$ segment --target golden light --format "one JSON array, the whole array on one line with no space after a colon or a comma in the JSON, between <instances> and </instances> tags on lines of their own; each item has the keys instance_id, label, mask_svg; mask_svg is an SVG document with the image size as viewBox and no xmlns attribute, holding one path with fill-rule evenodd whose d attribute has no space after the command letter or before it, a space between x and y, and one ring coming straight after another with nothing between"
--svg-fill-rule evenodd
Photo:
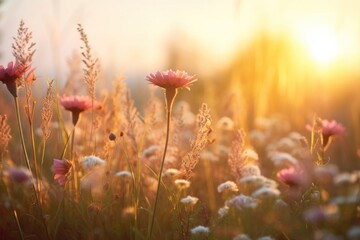
<instances>
[{"instance_id":1,"label":"golden light","mask_svg":"<svg viewBox=\"0 0 360 240\"><path fill-rule=\"evenodd\" d=\"M335 61L339 57L340 47L340 42L339 38L335 32L331 29L326 27L310 27L300 32L300 37L308 53L313 60L318 64L323 66L331 63Z\"/></svg>"}]
</instances>

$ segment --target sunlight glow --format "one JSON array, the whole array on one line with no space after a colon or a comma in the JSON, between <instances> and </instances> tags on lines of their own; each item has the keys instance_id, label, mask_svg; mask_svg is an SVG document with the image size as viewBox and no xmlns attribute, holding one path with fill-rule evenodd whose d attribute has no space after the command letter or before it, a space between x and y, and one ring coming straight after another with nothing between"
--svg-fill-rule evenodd
<instances>
[{"instance_id":1,"label":"sunlight glow","mask_svg":"<svg viewBox=\"0 0 360 240\"><path fill-rule=\"evenodd\" d=\"M310 28L305 32L303 32L301 36L306 48L309 52L310 56L313 58L315 62L321 65L326 65L336 60L339 55L340 42L335 32L328 28Z\"/></svg>"}]
</instances>

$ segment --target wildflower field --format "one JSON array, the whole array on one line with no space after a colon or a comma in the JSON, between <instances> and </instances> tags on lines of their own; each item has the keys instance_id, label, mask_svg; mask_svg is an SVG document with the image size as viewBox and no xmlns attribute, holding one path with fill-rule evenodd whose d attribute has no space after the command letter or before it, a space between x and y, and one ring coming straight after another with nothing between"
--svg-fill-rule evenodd
<instances>
[{"instance_id":1,"label":"wildflower field","mask_svg":"<svg viewBox=\"0 0 360 240\"><path fill-rule=\"evenodd\" d=\"M21 20L10 47L14 59L2 59L0 70L0 229L0 239L121 239L126 240L177 239L181 240L200 239L266 240L275 239L287 240L294 239L360 239L360 160L359 97L338 112L325 109L316 113L306 111L320 102L298 93L298 85L285 93L281 92L283 82L279 81L277 91L255 79L266 78L266 73L250 73L249 66L238 61L238 70L227 75L229 82L209 81L189 69L155 69L138 82L147 89L146 95L128 88L125 78L105 79L108 88L101 89L98 83L103 81L99 61L91 47L91 40L81 24L76 27L80 41L81 63L69 67L82 69L81 78L69 78L64 86L39 72L32 59L40 47L34 42L31 27Z\"/></svg>"}]
</instances>

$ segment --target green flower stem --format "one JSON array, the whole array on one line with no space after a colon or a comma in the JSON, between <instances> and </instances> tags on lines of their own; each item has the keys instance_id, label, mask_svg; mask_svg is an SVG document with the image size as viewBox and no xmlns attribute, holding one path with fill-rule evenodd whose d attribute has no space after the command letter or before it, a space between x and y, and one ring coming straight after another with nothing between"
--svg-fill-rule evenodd
<instances>
[{"instance_id":1,"label":"green flower stem","mask_svg":"<svg viewBox=\"0 0 360 240\"><path fill-rule=\"evenodd\" d=\"M157 189L155 201L154 206L152 213L152 216L147 238L149 240L153 239L152 238L153 227L155 219L157 206L159 195L162 177L163 168L165 160L168 145L170 130L170 124L172 108L173 103L175 98L177 94L177 90L178 89L175 88L171 89L166 89L165 93L166 105L167 114L166 123L166 137L164 149L162 158L161 163L160 172L159 172Z\"/></svg>"}]
</instances>

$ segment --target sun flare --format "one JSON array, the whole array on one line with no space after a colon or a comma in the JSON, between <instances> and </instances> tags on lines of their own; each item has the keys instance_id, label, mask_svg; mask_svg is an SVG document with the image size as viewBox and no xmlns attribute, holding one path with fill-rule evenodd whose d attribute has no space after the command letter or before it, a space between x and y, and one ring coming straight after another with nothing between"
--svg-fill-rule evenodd
<instances>
[{"instance_id":1,"label":"sun flare","mask_svg":"<svg viewBox=\"0 0 360 240\"><path fill-rule=\"evenodd\" d=\"M303 43L306 50L310 56L317 64L322 65L326 65L331 63L337 59L339 55L340 42L336 33L329 28L324 27L320 27L316 28L315 27L311 28L308 28L304 31L301 32L301 38Z\"/></svg>"}]
</instances>

